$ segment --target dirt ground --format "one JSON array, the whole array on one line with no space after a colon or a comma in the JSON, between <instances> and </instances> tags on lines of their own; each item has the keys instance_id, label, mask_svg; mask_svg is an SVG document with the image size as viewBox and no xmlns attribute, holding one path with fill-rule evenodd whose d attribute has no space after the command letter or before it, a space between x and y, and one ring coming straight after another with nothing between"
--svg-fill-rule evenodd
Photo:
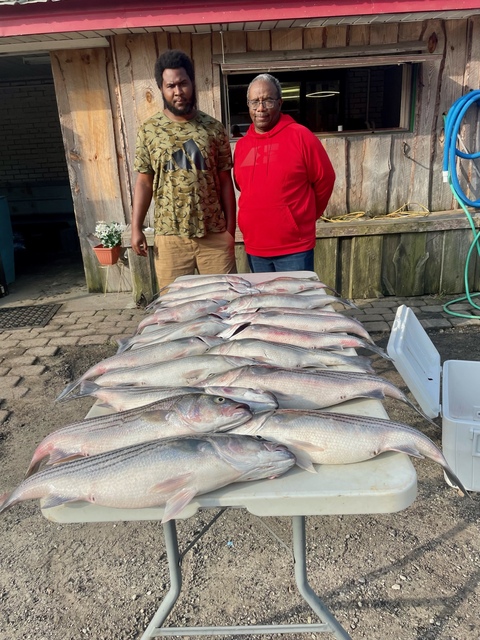
<instances>
[{"instance_id":1,"label":"dirt ground","mask_svg":"<svg viewBox=\"0 0 480 640\"><path fill-rule=\"evenodd\" d=\"M413 461L418 473L418 496L413 505L398 514L316 517L306 519L309 581L354 640L475 640L479 637L480 555L480 497L462 498L444 482L442 469L431 461ZM17 505L0 517L0 640L132 640L140 637L169 586L162 528L158 522L57 525L43 518L36 500ZM296 591L291 553L266 530L261 520L242 510L228 510L183 559L183 593L168 622L172 625L303 623L317 620ZM13 488L20 482L36 446L50 431L83 418L93 402L87 398L54 405L54 399L67 383L85 371L90 365L115 352L115 345L65 349L62 355L42 361L49 366L28 395L17 401L12 417L0 427L1 492ZM480 360L480 328L468 327L429 333L444 359ZM440 444L442 433L397 401L384 402L391 418L414 425ZM213 514L206 511L178 524L179 541L184 550ZM288 518L267 518L268 525L283 542L290 543L290 524ZM389 363L374 357L377 372L403 386L401 379ZM385 348L388 336L378 336L377 344ZM297 637L332 638L321 633Z\"/></svg>"}]
</instances>

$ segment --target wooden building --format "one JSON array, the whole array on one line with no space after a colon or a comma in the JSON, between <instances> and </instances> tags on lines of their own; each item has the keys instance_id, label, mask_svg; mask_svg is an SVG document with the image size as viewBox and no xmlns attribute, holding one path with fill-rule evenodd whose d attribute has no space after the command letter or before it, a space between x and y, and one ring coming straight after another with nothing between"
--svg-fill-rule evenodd
<instances>
[{"instance_id":1,"label":"wooden building","mask_svg":"<svg viewBox=\"0 0 480 640\"><path fill-rule=\"evenodd\" d=\"M349 298L464 292L464 264L473 237L470 225L441 176L444 142L444 115L459 97L480 87L480 2L423 0L370 3L281 0L260 3L253 1L127 2L60 0L53 2L0 0L0 57L49 53L70 187L87 282L90 291L117 290L119 286L131 288L136 301L151 299L157 289L151 260L136 257L127 247L125 260L107 271L99 266L88 239L98 220L130 221L134 175L132 170L136 132L139 124L161 108L161 97L153 77L154 61L165 48L180 48L191 56L195 65L199 108L231 126L249 124L244 99L247 82L263 70L275 74L283 84L286 110L313 130L324 143L337 173L336 186L324 218L317 226L316 271L323 280ZM470 151L478 150L479 136L478 108L471 108L461 131L461 144ZM478 198L479 178L472 162L464 168L462 183L469 196ZM470 289L480 289L480 260L474 254L469 269ZM237 235L238 271L248 271L240 234ZM472 209L473 221L480 220Z\"/></svg>"}]
</instances>

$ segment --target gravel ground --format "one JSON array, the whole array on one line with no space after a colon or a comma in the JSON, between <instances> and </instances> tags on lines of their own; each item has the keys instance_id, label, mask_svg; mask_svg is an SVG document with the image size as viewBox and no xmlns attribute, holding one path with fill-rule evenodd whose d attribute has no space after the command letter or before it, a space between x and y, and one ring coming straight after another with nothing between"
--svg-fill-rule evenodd
<instances>
[{"instance_id":1,"label":"gravel ground","mask_svg":"<svg viewBox=\"0 0 480 640\"><path fill-rule=\"evenodd\" d=\"M480 520L478 493L463 499L445 483L441 469L431 461L413 460L418 476L418 499L406 510L395 514L307 518L308 571L311 584L354 640L474 640L478 639ZM140 637L169 586L162 526L156 522L57 525L42 517L36 500L17 505L0 517L0 639L5 640L113 640L132 640ZM172 625L302 623L317 620L296 591L291 553L263 526L267 524L278 539L290 544L291 527L288 518L257 518L242 510L227 510L183 559L183 592L168 622ZM82 373L92 364L116 351L112 345L64 349L60 356L42 359L48 371L36 379L29 394L17 401L11 416L0 428L1 491L12 490L21 480L37 443L52 430L84 417L91 405L89 398L56 405L53 401L67 383ZM480 331L475 327L429 333L443 359L480 359ZM391 418L416 426L440 444L441 432L396 400L384 403ZM214 513L207 511L178 524L180 546L185 550ZM376 371L403 387L402 381L389 363L375 356ZM377 343L385 348L388 336L378 335ZM333 636L313 633L297 637L325 638Z\"/></svg>"}]
</instances>

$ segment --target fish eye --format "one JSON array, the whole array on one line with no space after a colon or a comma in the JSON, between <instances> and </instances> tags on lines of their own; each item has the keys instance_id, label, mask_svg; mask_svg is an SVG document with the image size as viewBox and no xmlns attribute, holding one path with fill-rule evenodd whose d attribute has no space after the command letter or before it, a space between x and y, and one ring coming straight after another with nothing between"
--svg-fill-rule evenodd
<instances>
[{"instance_id":1,"label":"fish eye","mask_svg":"<svg viewBox=\"0 0 480 640\"><path fill-rule=\"evenodd\" d=\"M225 403L226 398L221 396L217 396L214 401L218 404L222 404Z\"/></svg>"}]
</instances>

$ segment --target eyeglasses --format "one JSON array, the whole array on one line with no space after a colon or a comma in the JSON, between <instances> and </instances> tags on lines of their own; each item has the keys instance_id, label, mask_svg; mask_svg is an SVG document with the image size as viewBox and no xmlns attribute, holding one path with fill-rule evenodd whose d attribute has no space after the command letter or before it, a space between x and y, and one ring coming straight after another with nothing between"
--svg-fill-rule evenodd
<instances>
[{"instance_id":1,"label":"eyeglasses","mask_svg":"<svg viewBox=\"0 0 480 640\"><path fill-rule=\"evenodd\" d=\"M261 103L266 109L273 109L275 106L278 99L266 99L264 100L247 100L247 105L254 110L258 109Z\"/></svg>"}]
</instances>

